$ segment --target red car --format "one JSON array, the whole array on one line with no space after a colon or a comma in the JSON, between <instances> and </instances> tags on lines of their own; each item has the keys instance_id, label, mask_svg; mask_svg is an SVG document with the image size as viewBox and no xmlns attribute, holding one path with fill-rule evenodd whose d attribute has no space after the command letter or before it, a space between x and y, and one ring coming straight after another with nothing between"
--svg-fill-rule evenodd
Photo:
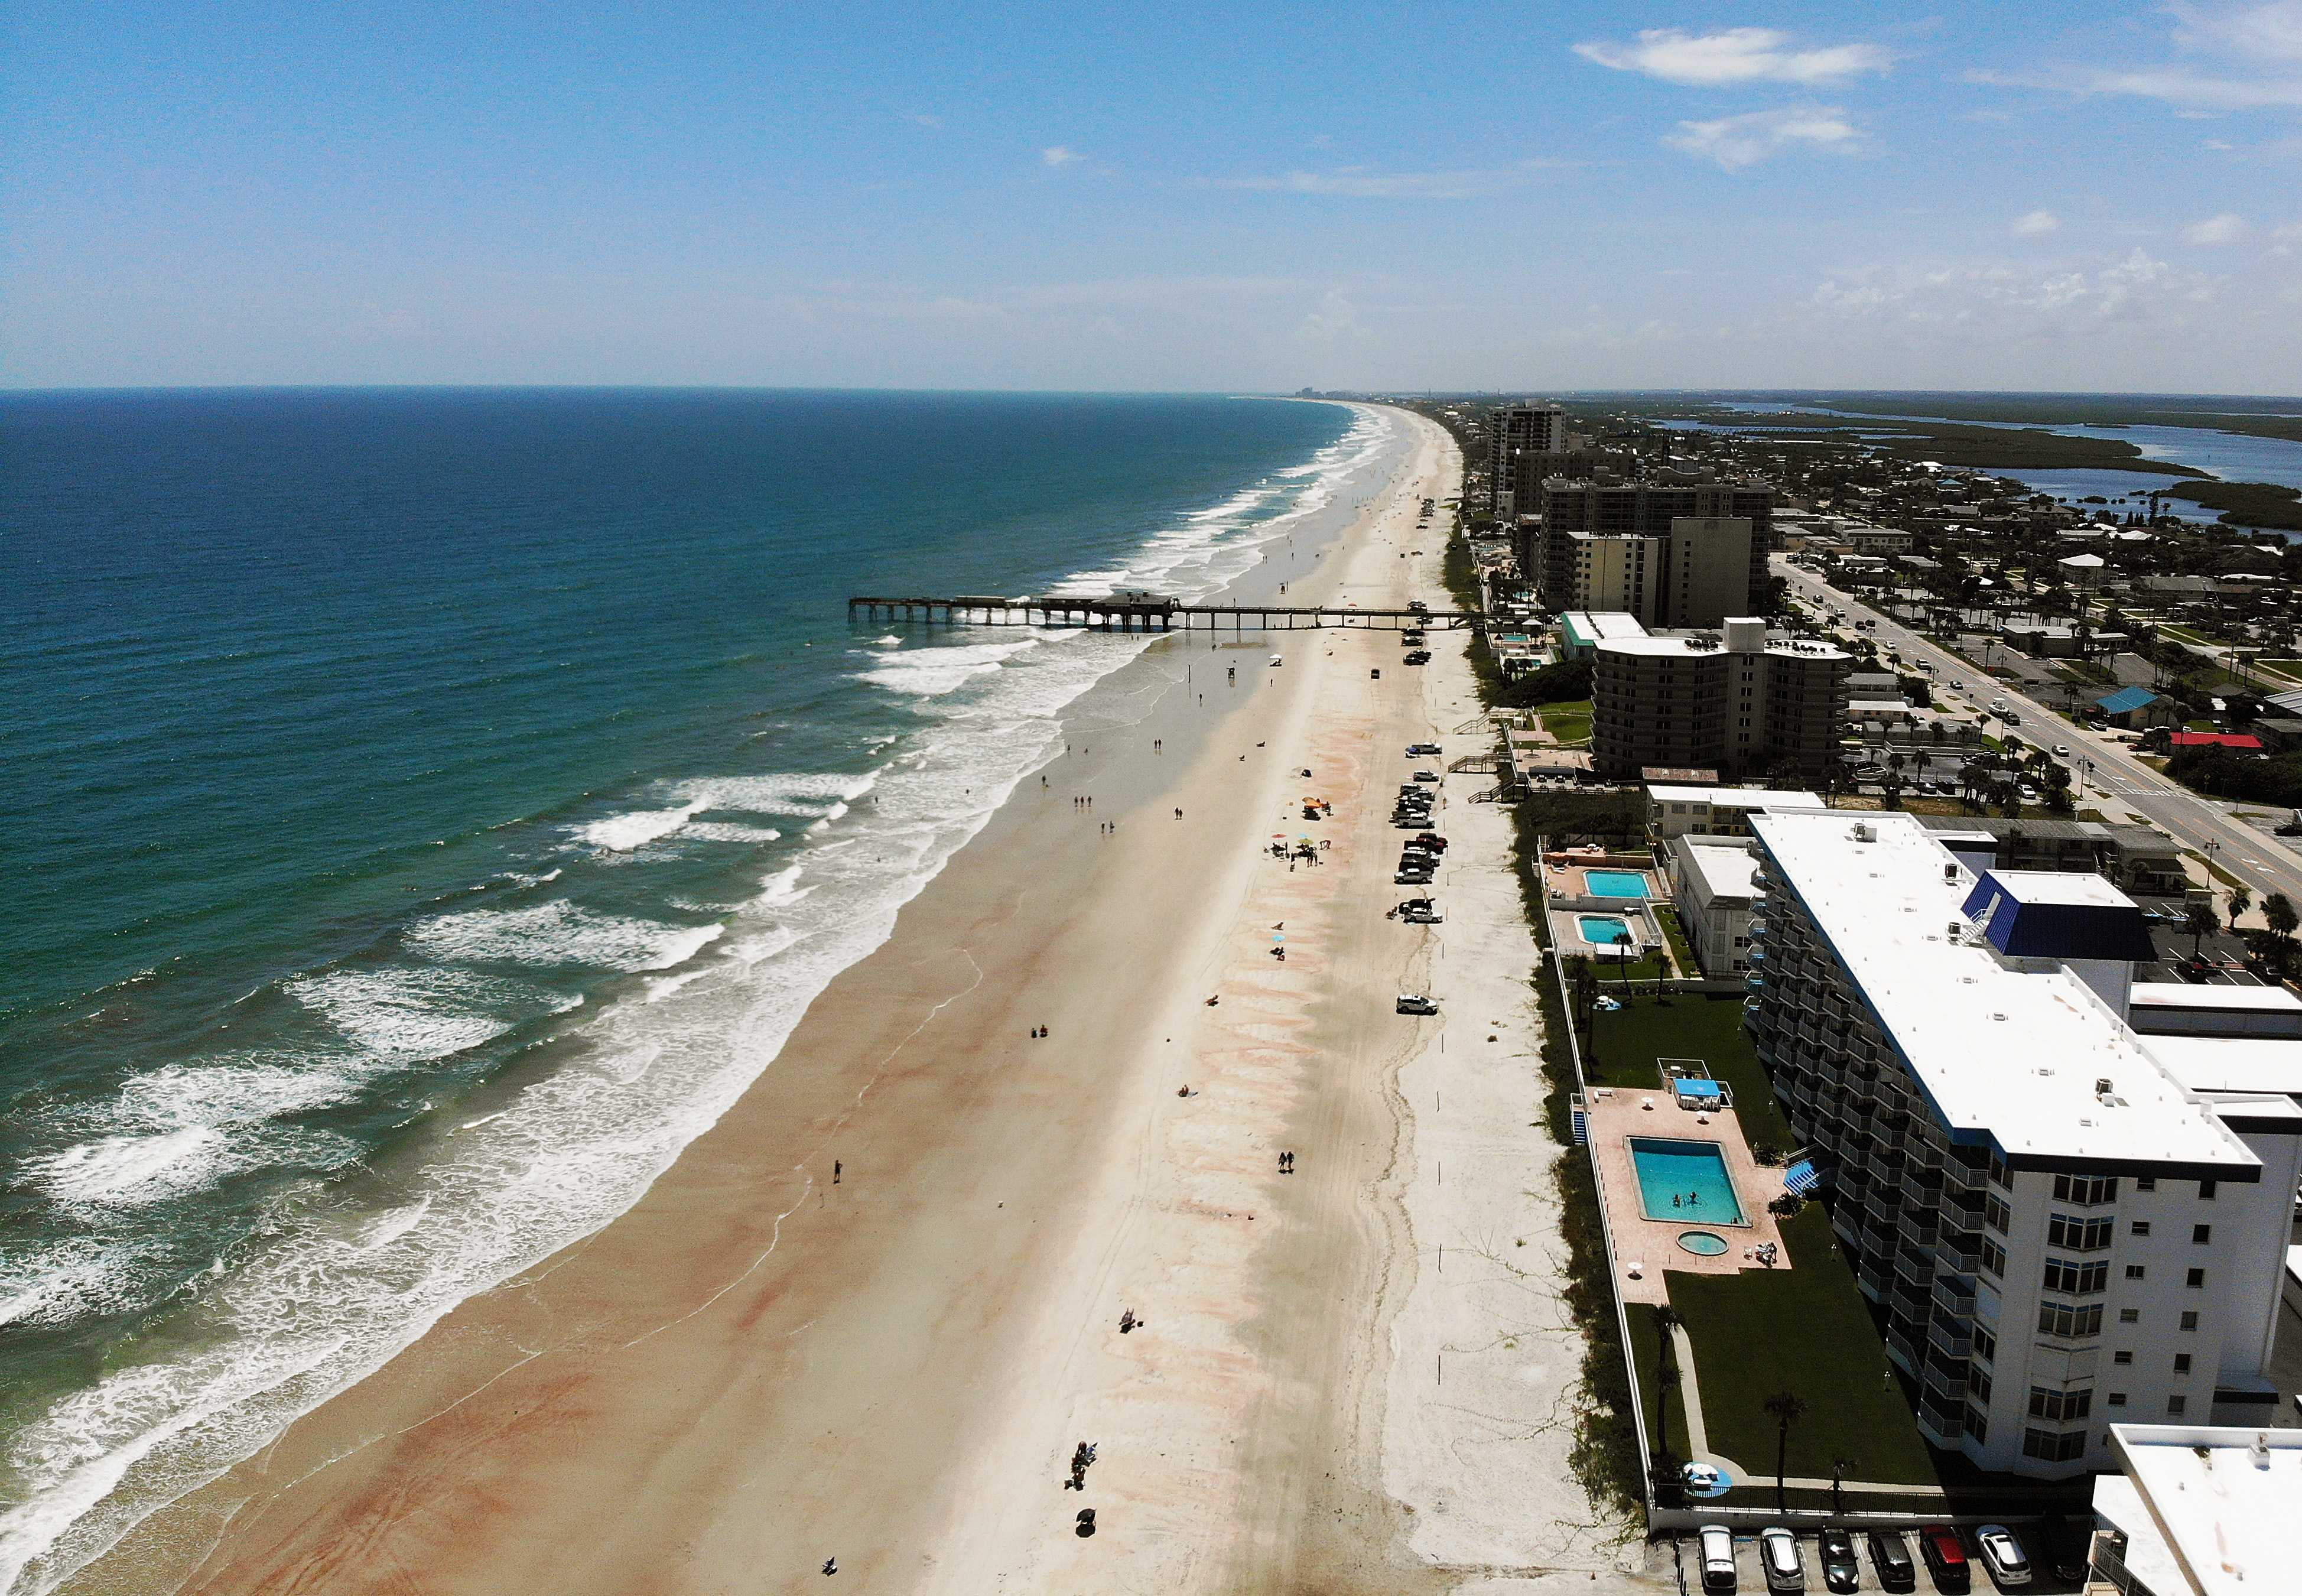
<instances>
[{"instance_id":1,"label":"red car","mask_svg":"<svg viewBox=\"0 0 2302 1596\"><path fill-rule=\"evenodd\" d=\"M1919 1531L1921 1554L1941 1591L1953 1594L1966 1592L1971 1590L1971 1565L1958 1531L1951 1525L1931 1525Z\"/></svg>"}]
</instances>

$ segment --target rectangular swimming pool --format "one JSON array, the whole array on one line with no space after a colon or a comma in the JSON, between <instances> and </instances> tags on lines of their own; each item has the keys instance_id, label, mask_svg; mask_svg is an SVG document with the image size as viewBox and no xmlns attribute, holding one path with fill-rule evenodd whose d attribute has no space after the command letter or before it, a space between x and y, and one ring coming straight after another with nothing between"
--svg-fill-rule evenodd
<instances>
[{"instance_id":1,"label":"rectangular swimming pool","mask_svg":"<svg viewBox=\"0 0 2302 1596\"><path fill-rule=\"evenodd\" d=\"M1597 870L1584 870L1584 880L1588 895L1608 897L1644 899L1648 896L1645 875L1636 871Z\"/></svg>"},{"instance_id":2,"label":"rectangular swimming pool","mask_svg":"<svg viewBox=\"0 0 2302 1596\"><path fill-rule=\"evenodd\" d=\"M1596 946L1629 943L1632 939L1626 922L1618 917L1586 915L1579 917L1578 926L1583 940Z\"/></svg>"},{"instance_id":3,"label":"rectangular swimming pool","mask_svg":"<svg viewBox=\"0 0 2302 1596\"><path fill-rule=\"evenodd\" d=\"M1746 1225L1749 1222L1742 1210L1719 1144L1714 1142L1634 1137L1626 1139L1639 1183L1642 1214L1647 1218L1666 1221L1699 1221L1706 1224Z\"/></svg>"}]
</instances>

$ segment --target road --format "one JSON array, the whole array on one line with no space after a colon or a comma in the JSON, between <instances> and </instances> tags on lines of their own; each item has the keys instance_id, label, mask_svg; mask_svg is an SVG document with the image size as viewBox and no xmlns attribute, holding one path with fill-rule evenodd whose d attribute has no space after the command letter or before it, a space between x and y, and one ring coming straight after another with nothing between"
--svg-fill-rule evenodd
<instances>
[{"instance_id":1,"label":"road","mask_svg":"<svg viewBox=\"0 0 2302 1596\"><path fill-rule=\"evenodd\" d=\"M1811 573L1778 559L1773 562L1775 573L1788 578L1793 594L1839 609L1850 619L1874 618L1873 635L1882 647L1892 646L1907 660L1924 659L1936 666L1935 681L1979 709L2000 698L2023 720L2018 730L2028 743L2071 747L2080 784L2110 795L2254 890L2256 900L2281 893L2302 908L2302 856L2206 802L2135 758L2129 746L2106 735L2081 728L2008 684L1988 676L1964 659L1928 641L1923 634L1853 600Z\"/></svg>"}]
</instances>

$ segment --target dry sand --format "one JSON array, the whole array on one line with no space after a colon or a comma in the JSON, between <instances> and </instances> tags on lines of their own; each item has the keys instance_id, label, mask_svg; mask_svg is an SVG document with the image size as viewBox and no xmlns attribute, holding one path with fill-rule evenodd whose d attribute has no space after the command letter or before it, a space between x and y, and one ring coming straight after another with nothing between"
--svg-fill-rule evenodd
<instances>
[{"instance_id":1,"label":"dry sand","mask_svg":"<svg viewBox=\"0 0 2302 1596\"><path fill-rule=\"evenodd\" d=\"M1454 844L1436 886L1448 922L1422 928L1387 920L1398 839L1387 814L1409 741L1484 751L1459 635L1432 633L1433 666L1405 668L1390 632L1278 634L1283 667L1200 653L1258 677L1206 708L1214 728L1173 783L1123 814L1075 812L1060 761L1047 791L1024 790L904 912L889 944L835 981L756 1087L614 1225L459 1309L383 1370L296 1424L272 1447L143 1525L68 1591L626 1596L831 1588L933 1592L1659 1590L1632 1575L1567 1467L1579 1342L1565 1326L1528 976L1534 953L1508 864L1508 815L1467 799L1492 777L1450 776L1440 824ZM1290 598L1388 608L1417 592L1437 607L1441 526L1414 532L1416 500L1454 494L1460 464L1438 428L1409 416L1421 441L1408 466ZM1273 832L1327 838L1324 864L1291 870L1257 849ZM1099 1444L1083 1493L1062 1488L1073 1446ZM1399 990L1432 991L1440 1019L1395 1015ZM1332 801L1332 819L1301 819L1306 792Z\"/></svg>"}]
</instances>

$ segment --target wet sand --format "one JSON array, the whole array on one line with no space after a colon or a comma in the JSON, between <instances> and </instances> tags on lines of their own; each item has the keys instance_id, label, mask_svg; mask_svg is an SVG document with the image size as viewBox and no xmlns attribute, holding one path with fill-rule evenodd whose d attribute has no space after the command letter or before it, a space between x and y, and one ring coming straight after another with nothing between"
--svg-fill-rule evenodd
<instances>
[{"instance_id":1,"label":"wet sand","mask_svg":"<svg viewBox=\"0 0 2302 1596\"><path fill-rule=\"evenodd\" d=\"M1416 1498L1491 1469L1447 1461L1461 1438L1400 1409L1423 1400L1394 1365L1400 1315L1445 1340L1461 1305L1413 1306L1433 1276L1415 1226L1441 1126L1421 1152L1400 1072L1432 1071L1444 1022L1394 1015L1395 993L1433 976L1435 933L1391 921L1390 790L1407 768L1399 750L1475 708L1432 706L1390 632L1273 634L1283 667L1231 650L1192 656L1258 678L1198 710L1195 686L1161 708L1212 722L1197 752L1120 813L1075 810L1064 760L1026 786L903 914L890 943L832 983L761 1080L614 1225L461 1307L378 1373L303 1418L267 1449L154 1518L63 1588L71 1592L632 1593L816 1590L835 1557L841 1588L882 1591L1442 1590L1463 1583L1465 1559L1418 1535ZM1410 537L1416 498L1452 494L1458 465L1436 428L1410 418L1424 445L1292 600L1392 607L1442 545L1439 531ZM1513 1162L1477 1222L1542 1237L1540 1134L1491 1127ZM1594 1539L1499 1501L1472 1510L1525 1520L1543 1556L1507 1546L1476 1560L1492 1572L1607 1567ZM1540 1378L1508 1377L1501 1423L1533 1432L1571 1380L1573 1348L1553 1330ZM1491 937L1481 996L1528 1053L1525 952ZM1325 864L1290 870L1263 850L1273 832L1325 837ZM1522 1441L1510 1470L1558 1479L1566 1440ZM1516 1116L1538 1090L1525 1063L1482 1066ZM1101 1445L1083 1493L1062 1488L1074 1445ZM1332 819L1301 820L1306 792L1333 802ZM1072 1533L1082 1506L1098 1513L1093 1539Z\"/></svg>"}]
</instances>

